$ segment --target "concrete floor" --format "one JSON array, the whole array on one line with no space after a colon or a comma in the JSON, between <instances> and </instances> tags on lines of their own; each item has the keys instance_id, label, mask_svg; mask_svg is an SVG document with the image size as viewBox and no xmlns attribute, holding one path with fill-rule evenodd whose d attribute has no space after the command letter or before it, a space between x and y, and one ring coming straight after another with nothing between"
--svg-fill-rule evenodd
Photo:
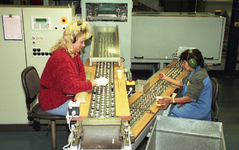
<instances>
[{"instance_id":1,"label":"concrete floor","mask_svg":"<svg viewBox=\"0 0 239 150\"><path fill-rule=\"evenodd\" d=\"M239 77L238 75L234 77L227 77L223 74L210 72L209 73L211 77L216 77L218 80L220 84L218 99L219 111L219 121L223 123L224 134L226 145L227 150L235 150L239 149L239 100L238 96L239 90L238 92L239 82Z\"/></svg>"}]
</instances>

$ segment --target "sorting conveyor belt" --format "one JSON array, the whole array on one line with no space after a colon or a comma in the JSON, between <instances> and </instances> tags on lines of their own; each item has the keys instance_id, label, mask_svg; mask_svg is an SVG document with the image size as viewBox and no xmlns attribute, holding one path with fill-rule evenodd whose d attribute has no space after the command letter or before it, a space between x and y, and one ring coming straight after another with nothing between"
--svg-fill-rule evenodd
<instances>
[{"instance_id":1,"label":"sorting conveyor belt","mask_svg":"<svg viewBox=\"0 0 239 150\"><path fill-rule=\"evenodd\" d=\"M131 115L131 120L130 122L131 130L135 137L137 138L147 125L155 116L159 110L163 110L167 108L168 107L158 106L156 104L156 96L171 96L173 92L174 92L176 88L172 86L169 82L162 80L159 79L159 75L155 74L151 79L150 77L150 87L142 93L138 92L137 92L129 98L130 111ZM185 71L183 67L181 62L176 61L172 61L171 63L164 68L161 72L174 79L180 80L181 79L187 75L187 71ZM136 109L138 108L144 108L142 109ZM154 113L150 113L150 111L152 112Z\"/></svg>"}]
</instances>

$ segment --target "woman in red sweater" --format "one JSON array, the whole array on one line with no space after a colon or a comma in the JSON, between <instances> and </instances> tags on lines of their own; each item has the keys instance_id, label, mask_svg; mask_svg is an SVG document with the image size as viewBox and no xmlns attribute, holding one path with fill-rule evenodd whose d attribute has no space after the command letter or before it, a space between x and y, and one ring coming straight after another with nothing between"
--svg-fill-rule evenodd
<instances>
[{"instance_id":1,"label":"woman in red sweater","mask_svg":"<svg viewBox=\"0 0 239 150\"><path fill-rule=\"evenodd\" d=\"M109 79L101 79L90 81L86 81L85 69L83 64L78 53L85 45L84 41L90 37L90 27L89 23L82 20L73 20L69 25L64 32L62 37L51 49L52 54L47 63L42 74L40 81L41 86L39 92L39 103L42 109L43 110L49 113L66 116L67 114L69 101L73 99L74 95L80 92L91 90L94 86L107 84Z\"/></svg>"}]
</instances>

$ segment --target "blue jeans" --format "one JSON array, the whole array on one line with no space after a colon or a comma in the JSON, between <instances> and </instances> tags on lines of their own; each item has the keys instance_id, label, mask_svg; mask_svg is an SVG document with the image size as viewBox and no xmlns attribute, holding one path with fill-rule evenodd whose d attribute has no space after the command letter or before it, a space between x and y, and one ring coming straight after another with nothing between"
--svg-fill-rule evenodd
<instances>
[{"instance_id":1,"label":"blue jeans","mask_svg":"<svg viewBox=\"0 0 239 150\"><path fill-rule=\"evenodd\" d=\"M169 116L174 117L179 117L177 116L173 113L171 112L169 115Z\"/></svg>"},{"instance_id":2,"label":"blue jeans","mask_svg":"<svg viewBox=\"0 0 239 150\"><path fill-rule=\"evenodd\" d=\"M68 103L73 99L70 99L63 104L57 108L50 110L45 111L48 113L50 113L52 114L65 116L67 115L68 107Z\"/></svg>"}]
</instances>

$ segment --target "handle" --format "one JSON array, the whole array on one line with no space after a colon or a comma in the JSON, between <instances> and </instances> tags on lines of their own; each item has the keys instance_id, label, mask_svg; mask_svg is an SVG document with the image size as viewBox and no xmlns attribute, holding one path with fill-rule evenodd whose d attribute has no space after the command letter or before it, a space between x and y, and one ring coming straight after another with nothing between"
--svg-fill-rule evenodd
<instances>
[{"instance_id":1,"label":"handle","mask_svg":"<svg viewBox=\"0 0 239 150\"><path fill-rule=\"evenodd\" d=\"M204 57L204 59L211 60L213 60L213 56L211 57Z\"/></svg>"},{"instance_id":2,"label":"handle","mask_svg":"<svg viewBox=\"0 0 239 150\"><path fill-rule=\"evenodd\" d=\"M143 59L144 57L145 56L139 57L136 56L133 58L138 59Z\"/></svg>"}]
</instances>

